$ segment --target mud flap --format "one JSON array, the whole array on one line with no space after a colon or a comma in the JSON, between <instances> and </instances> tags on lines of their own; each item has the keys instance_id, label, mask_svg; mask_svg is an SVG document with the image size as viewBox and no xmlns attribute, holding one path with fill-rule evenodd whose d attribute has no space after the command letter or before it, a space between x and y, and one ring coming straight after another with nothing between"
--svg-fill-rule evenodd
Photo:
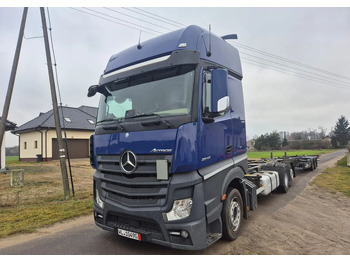
<instances>
[{"instance_id":1,"label":"mud flap","mask_svg":"<svg viewBox=\"0 0 350 262\"><path fill-rule=\"evenodd\" d=\"M248 211L255 211L258 206L257 195L256 190L256 186L252 182L248 180L243 178L241 181L243 188L245 188L245 200L244 202L246 206L245 211L245 218L249 217L248 216Z\"/></svg>"}]
</instances>

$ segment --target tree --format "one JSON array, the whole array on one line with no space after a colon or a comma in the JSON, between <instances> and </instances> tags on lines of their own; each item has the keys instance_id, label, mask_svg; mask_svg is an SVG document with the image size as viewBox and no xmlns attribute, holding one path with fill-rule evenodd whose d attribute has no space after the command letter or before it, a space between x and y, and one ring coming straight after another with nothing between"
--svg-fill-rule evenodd
<instances>
[{"instance_id":1,"label":"tree","mask_svg":"<svg viewBox=\"0 0 350 262\"><path fill-rule=\"evenodd\" d=\"M254 146L256 150L271 149L280 149L281 145L281 140L279 135L277 132L273 132L273 133L262 135L256 139Z\"/></svg>"},{"instance_id":2,"label":"tree","mask_svg":"<svg viewBox=\"0 0 350 262\"><path fill-rule=\"evenodd\" d=\"M265 141L265 137L266 136L262 135L261 136L257 138L254 144L254 148L258 150L262 150L263 147L266 146L265 143L266 145Z\"/></svg>"},{"instance_id":3,"label":"tree","mask_svg":"<svg viewBox=\"0 0 350 262\"><path fill-rule=\"evenodd\" d=\"M342 148L346 147L350 139L350 129L348 120L344 117L346 116L341 115L341 116L338 120L334 129L333 135L332 138L332 145L338 148Z\"/></svg>"},{"instance_id":4,"label":"tree","mask_svg":"<svg viewBox=\"0 0 350 262\"><path fill-rule=\"evenodd\" d=\"M268 141L268 146L272 149L280 149L281 145L282 144L281 139L278 133L277 132L273 132L272 134L271 132L267 139Z\"/></svg>"}]
</instances>

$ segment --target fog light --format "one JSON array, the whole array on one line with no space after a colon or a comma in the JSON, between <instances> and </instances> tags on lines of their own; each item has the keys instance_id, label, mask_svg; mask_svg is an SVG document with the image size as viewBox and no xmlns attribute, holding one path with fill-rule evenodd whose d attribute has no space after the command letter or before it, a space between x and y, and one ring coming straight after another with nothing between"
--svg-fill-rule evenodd
<instances>
[{"instance_id":1,"label":"fog light","mask_svg":"<svg viewBox=\"0 0 350 262\"><path fill-rule=\"evenodd\" d=\"M103 219L103 215L100 214L96 212L94 214L96 219L97 218Z\"/></svg>"},{"instance_id":2,"label":"fog light","mask_svg":"<svg viewBox=\"0 0 350 262\"><path fill-rule=\"evenodd\" d=\"M172 209L167 213L164 214L167 220L168 221L172 221L182 219L188 217L190 214L192 206L192 199L190 198L186 198L188 199L176 200L174 201Z\"/></svg>"},{"instance_id":3,"label":"fog light","mask_svg":"<svg viewBox=\"0 0 350 262\"><path fill-rule=\"evenodd\" d=\"M187 231L183 230L182 230L180 234L182 238L187 238L189 235Z\"/></svg>"},{"instance_id":4,"label":"fog light","mask_svg":"<svg viewBox=\"0 0 350 262\"><path fill-rule=\"evenodd\" d=\"M101 199L99 195L99 192L97 188L96 187L95 193L96 191L95 195L95 199L98 206L103 209L104 207L104 203Z\"/></svg>"}]
</instances>

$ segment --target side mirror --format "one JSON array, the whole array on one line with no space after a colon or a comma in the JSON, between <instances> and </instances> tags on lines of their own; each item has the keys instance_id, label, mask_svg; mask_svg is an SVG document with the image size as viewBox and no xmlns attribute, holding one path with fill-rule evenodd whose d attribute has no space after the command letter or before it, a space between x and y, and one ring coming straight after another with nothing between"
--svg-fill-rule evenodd
<instances>
[{"instance_id":1,"label":"side mirror","mask_svg":"<svg viewBox=\"0 0 350 262\"><path fill-rule=\"evenodd\" d=\"M225 69L213 69L211 75L211 104L212 108L211 109L212 113L218 113L223 112L227 110L229 106L228 87L228 71Z\"/></svg>"},{"instance_id":2,"label":"side mirror","mask_svg":"<svg viewBox=\"0 0 350 262\"><path fill-rule=\"evenodd\" d=\"M89 87L87 96L89 97L93 97L97 92L99 87L98 85L93 85Z\"/></svg>"}]
</instances>

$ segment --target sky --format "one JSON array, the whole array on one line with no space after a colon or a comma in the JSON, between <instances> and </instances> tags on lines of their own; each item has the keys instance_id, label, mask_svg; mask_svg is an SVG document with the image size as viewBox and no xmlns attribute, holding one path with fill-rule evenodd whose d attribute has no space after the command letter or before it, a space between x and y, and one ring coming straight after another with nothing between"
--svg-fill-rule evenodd
<instances>
[{"instance_id":1,"label":"sky","mask_svg":"<svg viewBox=\"0 0 350 262\"><path fill-rule=\"evenodd\" d=\"M86 9L79 7L49 7L49 10L62 104L72 107L87 106L98 106L98 96L91 98L86 97L88 87L97 83L107 64L108 59L114 54L138 43L141 29L141 41L193 24L207 29L210 23L213 34L220 36L234 33L238 35L238 40L228 40L239 50L242 60L244 96L246 113L247 135L250 140L255 136L276 131L294 132L324 127L329 133L341 114L350 119L350 7L264 7L180 7L158 7L156 2L152 6L135 8L131 6L124 8L117 4L107 9L100 7L90 7ZM52 109L52 104L43 38L35 38L43 35L39 7L30 7L25 30L23 43L8 119L19 126L38 116L40 112L46 112ZM17 41L23 7L9 7L0 3L0 33L1 37L0 52L0 112L2 113ZM6 139L6 147L18 145L18 138L7 132ZM63 2L63 6L69 6L70 2ZM127 26L123 25L121 20L127 21Z\"/></svg>"}]
</instances>

